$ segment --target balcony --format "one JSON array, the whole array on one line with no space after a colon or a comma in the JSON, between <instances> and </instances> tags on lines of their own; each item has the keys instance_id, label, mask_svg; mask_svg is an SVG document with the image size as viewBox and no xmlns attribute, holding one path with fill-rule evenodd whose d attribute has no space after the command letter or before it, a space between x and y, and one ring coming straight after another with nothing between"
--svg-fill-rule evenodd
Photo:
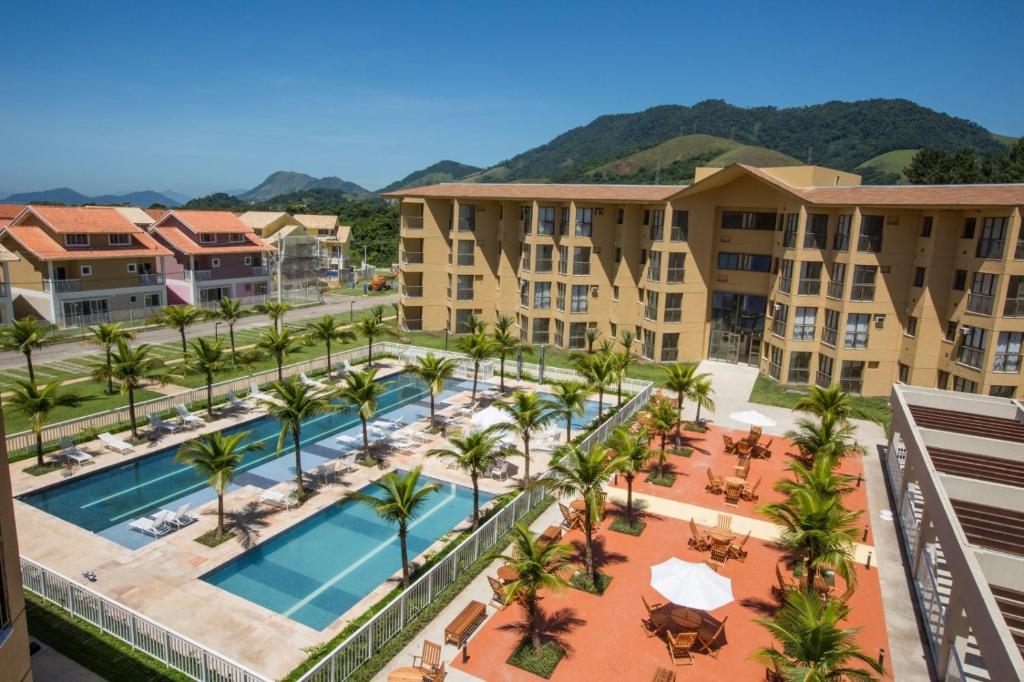
<instances>
[{"instance_id":1,"label":"balcony","mask_svg":"<svg viewBox=\"0 0 1024 682\"><path fill-rule=\"evenodd\" d=\"M820 287L821 283L820 280L800 280L798 287L798 295L806 295L804 296L812 295L817 296L820 292Z\"/></svg>"},{"instance_id":2,"label":"balcony","mask_svg":"<svg viewBox=\"0 0 1024 682\"><path fill-rule=\"evenodd\" d=\"M1024 239L1017 241L1014 258L1018 260L1024 260Z\"/></svg>"},{"instance_id":3,"label":"balcony","mask_svg":"<svg viewBox=\"0 0 1024 682\"><path fill-rule=\"evenodd\" d=\"M878 235L869 235L861 234L858 240L858 251L863 252L868 252L877 253L882 251L882 237Z\"/></svg>"},{"instance_id":4,"label":"balcony","mask_svg":"<svg viewBox=\"0 0 1024 682\"><path fill-rule=\"evenodd\" d=\"M825 327L822 333L822 343L834 348L837 342L838 330L836 329Z\"/></svg>"},{"instance_id":5,"label":"balcony","mask_svg":"<svg viewBox=\"0 0 1024 682\"><path fill-rule=\"evenodd\" d=\"M1021 373L1022 355L1019 353L995 353L993 363L993 372L1004 373Z\"/></svg>"},{"instance_id":6,"label":"balcony","mask_svg":"<svg viewBox=\"0 0 1024 682\"><path fill-rule=\"evenodd\" d=\"M535 273L551 273L553 268L553 259L547 259L537 258L535 265Z\"/></svg>"},{"instance_id":7,"label":"balcony","mask_svg":"<svg viewBox=\"0 0 1024 682\"><path fill-rule=\"evenodd\" d=\"M424 255L422 251L408 251L402 250L401 262L404 264L423 264L424 260Z\"/></svg>"},{"instance_id":8,"label":"balcony","mask_svg":"<svg viewBox=\"0 0 1024 682\"><path fill-rule=\"evenodd\" d=\"M1004 305L1004 316L1009 317L1024 317L1024 297L1020 297L1016 298L1007 298L1007 299Z\"/></svg>"},{"instance_id":9,"label":"balcony","mask_svg":"<svg viewBox=\"0 0 1024 682\"><path fill-rule=\"evenodd\" d=\"M993 259L1000 260L1003 256L1005 245L1005 240L1001 239L983 239L978 242L976 250L976 257L987 259Z\"/></svg>"},{"instance_id":10,"label":"balcony","mask_svg":"<svg viewBox=\"0 0 1024 682\"><path fill-rule=\"evenodd\" d=\"M401 218L401 229L414 230L418 230L423 228L423 216L403 216Z\"/></svg>"},{"instance_id":11,"label":"balcony","mask_svg":"<svg viewBox=\"0 0 1024 682\"><path fill-rule=\"evenodd\" d=\"M77 279L43 279L43 291L50 293L64 293L81 291L81 280Z\"/></svg>"},{"instance_id":12,"label":"balcony","mask_svg":"<svg viewBox=\"0 0 1024 682\"><path fill-rule=\"evenodd\" d=\"M827 235L823 232L806 232L804 240L804 248L824 249L827 248Z\"/></svg>"},{"instance_id":13,"label":"balcony","mask_svg":"<svg viewBox=\"0 0 1024 682\"><path fill-rule=\"evenodd\" d=\"M139 275L139 285L144 286L163 285L165 280L163 273L145 273Z\"/></svg>"},{"instance_id":14,"label":"balcony","mask_svg":"<svg viewBox=\"0 0 1024 682\"><path fill-rule=\"evenodd\" d=\"M265 277L269 275L269 271L267 266L251 266L249 276L256 277Z\"/></svg>"},{"instance_id":15,"label":"balcony","mask_svg":"<svg viewBox=\"0 0 1024 682\"><path fill-rule=\"evenodd\" d=\"M873 301L875 293L875 284L853 284L851 290L851 295L850 299L853 301Z\"/></svg>"},{"instance_id":16,"label":"balcony","mask_svg":"<svg viewBox=\"0 0 1024 682\"><path fill-rule=\"evenodd\" d=\"M208 281L213 279L211 270L185 270L184 272L186 281L191 281L195 282L202 281Z\"/></svg>"},{"instance_id":17,"label":"balcony","mask_svg":"<svg viewBox=\"0 0 1024 682\"><path fill-rule=\"evenodd\" d=\"M830 282L827 289L827 297L834 299L841 300L843 296L843 292L845 283L840 281L838 282Z\"/></svg>"},{"instance_id":18,"label":"balcony","mask_svg":"<svg viewBox=\"0 0 1024 682\"><path fill-rule=\"evenodd\" d=\"M957 355L957 362L962 365L980 370L983 366L984 362L984 350L965 346L961 346Z\"/></svg>"},{"instance_id":19,"label":"balcony","mask_svg":"<svg viewBox=\"0 0 1024 682\"><path fill-rule=\"evenodd\" d=\"M991 315L993 311L995 298L994 296L974 293L970 293L968 298L967 307L967 311L973 313L983 315Z\"/></svg>"},{"instance_id":20,"label":"balcony","mask_svg":"<svg viewBox=\"0 0 1024 682\"><path fill-rule=\"evenodd\" d=\"M688 238L688 228L676 226L672 226L670 232L670 240L676 242L686 241Z\"/></svg>"},{"instance_id":21,"label":"balcony","mask_svg":"<svg viewBox=\"0 0 1024 682\"><path fill-rule=\"evenodd\" d=\"M0 297L7 297L10 295L9 286L7 282L0 282Z\"/></svg>"},{"instance_id":22,"label":"balcony","mask_svg":"<svg viewBox=\"0 0 1024 682\"><path fill-rule=\"evenodd\" d=\"M786 320L775 319L772 323L772 334L783 339L785 336L786 324Z\"/></svg>"},{"instance_id":23,"label":"balcony","mask_svg":"<svg viewBox=\"0 0 1024 682\"><path fill-rule=\"evenodd\" d=\"M401 285L401 296L404 298L423 298L423 285Z\"/></svg>"}]
</instances>

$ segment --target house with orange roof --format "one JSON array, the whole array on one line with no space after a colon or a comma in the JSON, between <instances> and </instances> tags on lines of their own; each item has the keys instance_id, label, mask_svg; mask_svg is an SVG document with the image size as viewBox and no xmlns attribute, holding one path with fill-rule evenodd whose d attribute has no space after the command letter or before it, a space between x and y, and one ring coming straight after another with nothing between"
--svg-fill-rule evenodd
<instances>
[{"instance_id":1,"label":"house with orange roof","mask_svg":"<svg viewBox=\"0 0 1024 682\"><path fill-rule=\"evenodd\" d=\"M166 263L167 286L169 302L211 306L222 298L253 299L267 295L270 284L267 256L275 251L274 247L259 236L234 213L225 211L169 210L154 222L148 231L158 242L170 249L173 255Z\"/></svg>"},{"instance_id":2,"label":"house with orange roof","mask_svg":"<svg viewBox=\"0 0 1024 682\"><path fill-rule=\"evenodd\" d=\"M0 227L0 245L18 258L8 262L13 315L34 316L61 326L77 326L101 322L144 318L167 302L161 263L170 252L114 208L95 208L30 205L22 209L6 226Z\"/></svg>"}]
</instances>

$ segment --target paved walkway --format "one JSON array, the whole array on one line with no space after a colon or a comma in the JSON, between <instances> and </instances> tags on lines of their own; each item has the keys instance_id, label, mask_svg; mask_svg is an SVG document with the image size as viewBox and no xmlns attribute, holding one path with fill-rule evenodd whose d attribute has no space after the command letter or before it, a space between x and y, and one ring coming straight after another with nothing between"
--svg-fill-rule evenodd
<instances>
[{"instance_id":1,"label":"paved walkway","mask_svg":"<svg viewBox=\"0 0 1024 682\"><path fill-rule=\"evenodd\" d=\"M32 675L34 682L104 682L106 679L94 673L37 639L32 639L42 647L31 656Z\"/></svg>"}]
</instances>

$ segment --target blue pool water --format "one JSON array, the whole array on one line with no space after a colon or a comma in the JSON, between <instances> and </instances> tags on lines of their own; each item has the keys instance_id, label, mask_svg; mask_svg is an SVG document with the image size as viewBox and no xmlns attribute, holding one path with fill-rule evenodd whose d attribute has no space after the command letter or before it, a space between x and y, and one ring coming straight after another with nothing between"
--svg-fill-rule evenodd
<instances>
[{"instance_id":1,"label":"blue pool water","mask_svg":"<svg viewBox=\"0 0 1024 682\"><path fill-rule=\"evenodd\" d=\"M22 501L88 530L99 533L125 546L136 548L152 540L126 527L131 520L188 502L195 506L213 499L214 494L205 481L191 466L175 462L176 446L90 474L86 474L56 485L21 497ZM263 449L247 454L229 491L245 485L268 488L294 476L294 455L287 441L280 454L275 451L280 426L276 420L262 418L225 430L225 433L251 431L248 441L262 443ZM348 409L339 413L317 417L304 422L302 433L303 466L307 471L338 455L337 434L347 432L360 437L358 417L353 409ZM402 374L383 380L387 388L379 400L377 418L403 416L408 423L427 414L429 407L426 384L412 375ZM439 397L440 403L463 388L463 382L452 382Z\"/></svg>"},{"instance_id":2,"label":"blue pool water","mask_svg":"<svg viewBox=\"0 0 1024 682\"><path fill-rule=\"evenodd\" d=\"M388 577L401 569L401 555L395 527L381 520L368 505L347 501L320 512L205 575L202 579L216 586L318 630L325 628L376 588ZM441 489L428 496L419 514L410 526L407 538L409 558L414 558L472 513L472 489L422 477L420 481L437 483ZM362 490L378 497L382 492L373 485ZM493 496L481 492L481 504Z\"/></svg>"},{"instance_id":3,"label":"blue pool water","mask_svg":"<svg viewBox=\"0 0 1024 682\"><path fill-rule=\"evenodd\" d=\"M598 401L595 399L588 399L584 405L583 415L573 415L572 424L574 434L581 430L595 420L598 415ZM553 422L558 428L564 431L566 425L566 421L564 417L559 417ZM605 412L615 404L615 397L610 399L606 396L604 403Z\"/></svg>"}]
</instances>

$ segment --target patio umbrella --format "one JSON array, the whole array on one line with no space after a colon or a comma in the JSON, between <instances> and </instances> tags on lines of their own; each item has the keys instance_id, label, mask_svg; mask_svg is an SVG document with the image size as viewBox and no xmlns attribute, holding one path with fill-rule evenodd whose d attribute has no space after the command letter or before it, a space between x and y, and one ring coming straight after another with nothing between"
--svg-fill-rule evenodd
<instances>
[{"instance_id":1,"label":"patio umbrella","mask_svg":"<svg viewBox=\"0 0 1024 682\"><path fill-rule=\"evenodd\" d=\"M737 422L753 426L765 428L774 427L777 422L755 410L749 410L741 412L731 413L728 417Z\"/></svg>"},{"instance_id":2,"label":"patio umbrella","mask_svg":"<svg viewBox=\"0 0 1024 682\"><path fill-rule=\"evenodd\" d=\"M730 579L717 573L704 563L690 563L674 557L651 568L651 587L674 604L700 610L712 610L734 601Z\"/></svg>"},{"instance_id":3,"label":"patio umbrella","mask_svg":"<svg viewBox=\"0 0 1024 682\"><path fill-rule=\"evenodd\" d=\"M513 420L510 415L504 411L494 406L490 406L474 414L470 420L470 424L477 429L485 429L500 424L509 423Z\"/></svg>"}]
</instances>

